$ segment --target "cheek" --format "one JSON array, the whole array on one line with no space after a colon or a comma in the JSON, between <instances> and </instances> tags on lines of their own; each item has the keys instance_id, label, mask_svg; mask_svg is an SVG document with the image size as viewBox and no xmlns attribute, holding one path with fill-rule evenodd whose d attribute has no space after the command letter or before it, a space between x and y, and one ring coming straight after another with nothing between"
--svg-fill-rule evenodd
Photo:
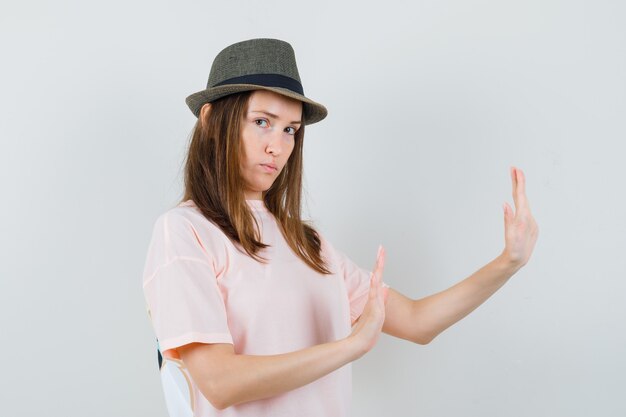
<instances>
[{"instance_id":1,"label":"cheek","mask_svg":"<svg viewBox=\"0 0 626 417\"><path fill-rule=\"evenodd\" d=\"M243 166L248 166L250 163L250 161L258 151L253 147L254 141L250 139L250 134L243 136L240 142L240 161Z\"/></svg>"}]
</instances>

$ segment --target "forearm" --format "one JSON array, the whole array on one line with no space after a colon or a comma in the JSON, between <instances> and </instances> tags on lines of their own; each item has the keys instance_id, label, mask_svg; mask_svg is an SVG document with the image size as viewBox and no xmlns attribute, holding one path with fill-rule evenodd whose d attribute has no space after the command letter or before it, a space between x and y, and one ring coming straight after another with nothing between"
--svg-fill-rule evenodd
<instances>
[{"instance_id":1,"label":"forearm","mask_svg":"<svg viewBox=\"0 0 626 417\"><path fill-rule=\"evenodd\" d=\"M230 357L222 375L216 379L221 400L221 408L241 403L271 397L301 387L318 379L360 357L357 347L352 345L349 338L317 345L298 351L283 354L263 356L249 355L234 355Z\"/></svg>"},{"instance_id":2,"label":"forearm","mask_svg":"<svg viewBox=\"0 0 626 417\"><path fill-rule=\"evenodd\" d=\"M414 340L423 344L427 343L446 329L466 316L474 310L498 290L513 275L519 270L520 266L509 261L504 256L500 255L467 278L453 286L443 291L418 300L414 300L413 306Z\"/></svg>"}]
</instances>

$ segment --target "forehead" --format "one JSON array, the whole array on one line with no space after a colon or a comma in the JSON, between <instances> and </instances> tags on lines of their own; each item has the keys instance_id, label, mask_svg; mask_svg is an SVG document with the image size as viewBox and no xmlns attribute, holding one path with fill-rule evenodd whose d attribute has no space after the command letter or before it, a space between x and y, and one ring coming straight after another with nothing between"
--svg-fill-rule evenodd
<instances>
[{"instance_id":1,"label":"forehead","mask_svg":"<svg viewBox=\"0 0 626 417\"><path fill-rule=\"evenodd\" d=\"M302 109L302 102L298 100L290 98L274 92L266 90L254 90L251 95L248 102L248 111L266 111L275 114L281 118L292 120L300 120Z\"/></svg>"}]
</instances>

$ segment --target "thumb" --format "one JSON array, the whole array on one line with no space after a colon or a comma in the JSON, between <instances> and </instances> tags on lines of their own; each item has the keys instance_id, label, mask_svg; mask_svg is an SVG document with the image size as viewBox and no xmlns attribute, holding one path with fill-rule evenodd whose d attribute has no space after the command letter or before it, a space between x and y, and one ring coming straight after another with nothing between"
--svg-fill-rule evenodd
<instances>
[{"instance_id":1,"label":"thumb","mask_svg":"<svg viewBox=\"0 0 626 417\"><path fill-rule=\"evenodd\" d=\"M505 226L509 224L511 220L512 214L512 210L508 203L506 201L504 204L503 202L504 218Z\"/></svg>"}]
</instances>

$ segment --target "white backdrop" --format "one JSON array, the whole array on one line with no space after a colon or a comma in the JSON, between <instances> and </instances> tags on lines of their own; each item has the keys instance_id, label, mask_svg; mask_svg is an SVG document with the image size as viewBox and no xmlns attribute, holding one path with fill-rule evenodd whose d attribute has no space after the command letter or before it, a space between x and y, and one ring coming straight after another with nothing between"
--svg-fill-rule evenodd
<instances>
[{"instance_id":1,"label":"white backdrop","mask_svg":"<svg viewBox=\"0 0 626 417\"><path fill-rule=\"evenodd\" d=\"M329 107L328 119L307 129L305 149L306 211L332 242L363 267L372 268L379 242L387 248L385 282L409 297L418 298L440 291L468 276L500 253L504 240L503 201L513 204L508 166L516 165L526 172L528 198L541 232L532 260L486 303L425 347L383 335L374 350L354 363L353 416L626 416L626 403L618 398L626 386L626 302L626 207L624 166L626 130L626 3L619 1L451 1L332 2L250 1L19 2L3 0L0 11L0 140L1 234L0 346L3 364L0 374L0 416L166 416L157 367L154 338L144 306L140 279L154 219L180 198L185 147L195 119L183 101L187 95L204 88L213 57L228 44L255 37L277 37L293 44L306 94Z\"/></svg>"}]
</instances>

